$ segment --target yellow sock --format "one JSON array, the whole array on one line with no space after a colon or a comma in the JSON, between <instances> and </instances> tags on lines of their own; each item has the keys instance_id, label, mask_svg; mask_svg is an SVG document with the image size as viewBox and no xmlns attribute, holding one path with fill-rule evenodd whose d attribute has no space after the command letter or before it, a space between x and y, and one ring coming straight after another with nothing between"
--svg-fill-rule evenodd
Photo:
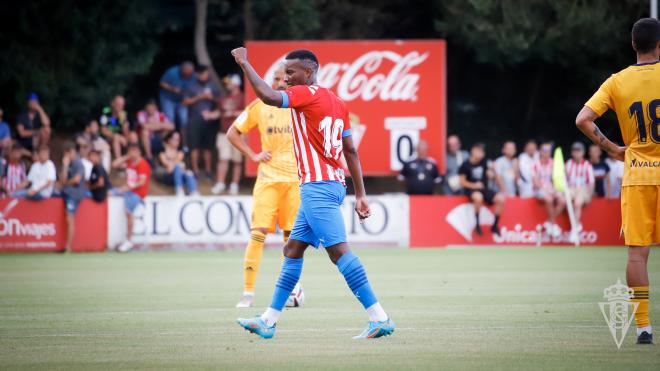
<instances>
[{"instance_id":1,"label":"yellow sock","mask_svg":"<svg viewBox=\"0 0 660 371\"><path fill-rule=\"evenodd\" d=\"M634 295L630 302L639 303L639 304L635 313L635 319L637 328L642 328L650 325L649 314L649 286L639 286L637 287L631 287L634 291Z\"/></svg>"},{"instance_id":2,"label":"yellow sock","mask_svg":"<svg viewBox=\"0 0 660 371\"><path fill-rule=\"evenodd\" d=\"M257 275L263 254L263 248L266 235L260 231L254 230L251 233L250 240L245 251L244 264L244 291L253 293Z\"/></svg>"}]
</instances>

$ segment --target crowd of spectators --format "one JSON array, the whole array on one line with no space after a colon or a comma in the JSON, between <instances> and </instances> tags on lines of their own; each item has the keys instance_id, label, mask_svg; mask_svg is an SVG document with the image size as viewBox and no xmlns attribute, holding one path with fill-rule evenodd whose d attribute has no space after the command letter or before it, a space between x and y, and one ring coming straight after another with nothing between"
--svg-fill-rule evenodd
<instances>
[{"instance_id":1,"label":"crowd of spectators","mask_svg":"<svg viewBox=\"0 0 660 371\"><path fill-rule=\"evenodd\" d=\"M455 134L447 138L447 150L444 174L440 174L436 161L428 156L428 144L423 140L418 143L416 157L411 161L403 165L399 179L404 182L407 194L434 194L439 187L441 195L466 195L475 208L475 232L480 235L483 231L480 224L480 210L483 204L494 205L495 219L491 229L494 234L499 234L499 216L503 210L507 199L511 197L536 198L545 206L547 213L547 220L544 224L544 229L553 235L559 235L562 231L554 220L566 210L566 194L557 190L553 181L553 143L548 141L539 143L533 140L525 142L521 153L517 153L516 143L512 141L504 142L501 149L501 155L495 159L486 159L486 146L482 143L476 143L470 148L470 152L463 150L460 139ZM608 157L604 159L601 149L595 145L589 146L588 151L582 142L575 142L571 147L570 156L565 164L565 178L575 217L577 231L581 230L582 209L589 204L594 197L619 198L623 175L623 162Z\"/></svg>"},{"instance_id":2,"label":"crowd of spectators","mask_svg":"<svg viewBox=\"0 0 660 371\"><path fill-rule=\"evenodd\" d=\"M61 159L51 159L51 118L42 106L37 93L29 93L24 111L8 121L0 107L0 197L23 198L36 201L59 196L65 200L71 239L74 233L73 219L82 199L89 198L97 202L104 202L109 193L123 195L129 226L126 243L120 245L120 250L130 250L130 227L133 213L147 195L152 174L155 180L172 187L176 196L198 196L198 179L207 179L212 185L212 194L238 194L242 168L242 155L227 141L226 132L244 108L241 77L237 75L229 75L217 83L211 77L210 68L187 61L167 69L160 80L158 99L148 99L137 112L128 112L125 96L119 94L113 96L107 105L85 122L84 129L62 145L54 146L62 151ZM59 173L55 164L57 160L61 163ZM72 246L70 238L66 244L67 250Z\"/></svg>"}]
</instances>

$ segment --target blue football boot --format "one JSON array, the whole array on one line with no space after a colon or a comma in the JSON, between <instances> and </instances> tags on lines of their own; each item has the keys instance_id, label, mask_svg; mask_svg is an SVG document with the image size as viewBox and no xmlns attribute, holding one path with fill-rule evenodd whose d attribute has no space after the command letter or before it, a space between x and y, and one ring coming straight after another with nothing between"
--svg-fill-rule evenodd
<instances>
[{"instance_id":1,"label":"blue football boot","mask_svg":"<svg viewBox=\"0 0 660 371\"><path fill-rule=\"evenodd\" d=\"M353 339L368 339L382 337L390 335L393 333L396 327L395 323L390 319L384 321L369 321L367 326L360 335L353 337Z\"/></svg>"},{"instance_id":2,"label":"blue football boot","mask_svg":"<svg viewBox=\"0 0 660 371\"><path fill-rule=\"evenodd\" d=\"M246 330L252 333L256 334L265 339L269 339L273 337L276 329L274 325L269 327L259 316L255 316L257 317L247 319L241 318L237 319L238 324Z\"/></svg>"}]
</instances>

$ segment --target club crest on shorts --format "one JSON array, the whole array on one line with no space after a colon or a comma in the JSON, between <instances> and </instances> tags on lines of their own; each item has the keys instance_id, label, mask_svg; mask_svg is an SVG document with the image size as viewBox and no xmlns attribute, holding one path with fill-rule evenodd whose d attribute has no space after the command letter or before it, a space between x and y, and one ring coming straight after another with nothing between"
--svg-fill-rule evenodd
<instances>
[{"instance_id":1,"label":"club crest on shorts","mask_svg":"<svg viewBox=\"0 0 660 371\"><path fill-rule=\"evenodd\" d=\"M620 282L619 278L616 284L610 286L604 289L604 297L608 302L599 302L599 306L612 335L619 350L632 322L639 303L630 301L634 294L634 290Z\"/></svg>"}]
</instances>

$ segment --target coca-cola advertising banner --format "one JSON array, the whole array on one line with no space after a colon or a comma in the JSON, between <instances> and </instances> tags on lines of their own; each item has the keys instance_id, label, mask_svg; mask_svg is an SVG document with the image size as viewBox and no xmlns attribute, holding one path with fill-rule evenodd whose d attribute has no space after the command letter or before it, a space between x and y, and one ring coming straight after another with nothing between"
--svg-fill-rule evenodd
<instances>
[{"instance_id":1,"label":"coca-cola advertising banner","mask_svg":"<svg viewBox=\"0 0 660 371\"><path fill-rule=\"evenodd\" d=\"M570 230L568 218L565 213L557 221L563 232L553 237L544 231L543 224L548 218L543 206L538 200L530 199L511 198L507 200L504 211L500 219L501 234L498 236L491 233L490 229L494 221L494 216L491 210L485 207L480 210L480 220L484 232L482 236L478 236L475 231L475 212L473 206L463 197L411 196L409 208L410 212L410 247L433 247L453 245L530 245L534 246L553 245L573 245L569 240ZM620 200L595 199L583 210L582 221L583 228L579 235L581 245L602 246L624 245L624 241L620 236Z\"/></svg>"},{"instance_id":2,"label":"coca-cola advertising banner","mask_svg":"<svg viewBox=\"0 0 660 371\"><path fill-rule=\"evenodd\" d=\"M354 140L358 145L364 173L373 176L391 175L400 170L403 163L414 158L415 147L420 138L429 142L430 154L444 168L446 120L445 44L443 40L406 41L395 40L389 41L357 41L254 41L246 43L249 59L258 73L270 83L274 71L289 51L301 48L311 49L319 57L320 69L317 77L319 85L330 88L347 103L350 112ZM246 86L246 102L256 99L252 87ZM248 163L248 175L256 175L256 164ZM250 137L251 145L258 145L258 136L254 132Z\"/></svg>"},{"instance_id":3,"label":"coca-cola advertising banner","mask_svg":"<svg viewBox=\"0 0 660 371\"><path fill-rule=\"evenodd\" d=\"M32 252L59 251L64 250L67 230L65 218L65 206L62 198L52 198L40 201L32 201L20 199L0 199L0 252ZM75 217L76 230L71 250L78 252L89 251L104 251L106 246L107 232L107 207L105 203L98 204L90 200L82 200Z\"/></svg>"}]
</instances>

